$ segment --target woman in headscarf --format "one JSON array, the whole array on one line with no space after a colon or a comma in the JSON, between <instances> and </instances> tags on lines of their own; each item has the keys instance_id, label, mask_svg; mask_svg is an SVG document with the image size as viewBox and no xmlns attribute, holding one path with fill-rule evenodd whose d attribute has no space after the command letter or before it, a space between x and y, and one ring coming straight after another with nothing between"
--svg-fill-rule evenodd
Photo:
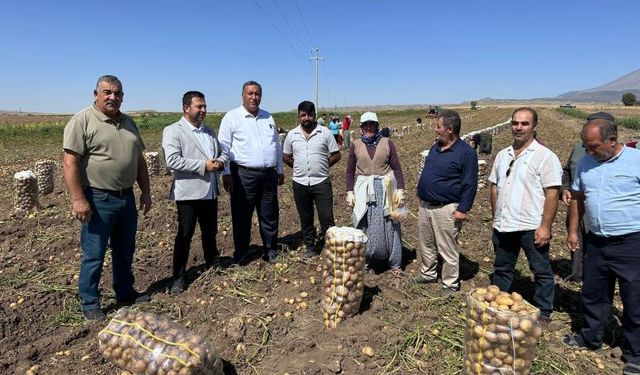
<instances>
[{"instance_id":1,"label":"woman in headscarf","mask_svg":"<svg viewBox=\"0 0 640 375\"><path fill-rule=\"evenodd\" d=\"M395 207L404 206L405 201L403 176L399 160L394 143L388 138L382 137L377 116L374 112L367 112L361 115L361 138L353 140L349 151L346 176L347 204L353 208L353 218L354 226L365 231L368 237L366 257L366 265L370 267L377 262L386 262L396 276L402 275L402 245L400 227L400 223L394 220L390 216Z\"/></svg>"}]
</instances>

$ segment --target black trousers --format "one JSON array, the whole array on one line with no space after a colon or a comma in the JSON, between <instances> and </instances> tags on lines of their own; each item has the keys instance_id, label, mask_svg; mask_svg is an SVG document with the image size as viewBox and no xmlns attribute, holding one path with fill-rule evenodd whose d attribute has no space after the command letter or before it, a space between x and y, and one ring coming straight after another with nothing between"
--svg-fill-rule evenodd
<instances>
[{"instance_id":1,"label":"black trousers","mask_svg":"<svg viewBox=\"0 0 640 375\"><path fill-rule=\"evenodd\" d=\"M231 172L233 183L233 191L230 198L231 204L234 247L234 259L238 261L247 254L251 240L251 220L255 209L257 212L261 237L265 255L275 256L277 249L279 210L277 194L277 184L278 178L275 168L262 171L244 169L232 163Z\"/></svg>"},{"instance_id":2,"label":"black trousers","mask_svg":"<svg viewBox=\"0 0 640 375\"><path fill-rule=\"evenodd\" d=\"M586 234L584 224L584 222L581 218L579 222L578 233L579 249L571 252L571 272L570 276L576 280L582 280L583 276L584 252L584 241ZM566 223L567 230L569 226L569 216L567 212Z\"/></svg>"},{"instance_id":3,"label":"black trousers","mask_svg":"<svg viewBox=\"0 0 640 375\"><path fill-rule=\"evenodd\" d=\"M293 186L294 199L300 219L303 241L308 250L314 249L316 242L316 232L314 224L314 203L317 210L320 227L319 243L323 243L324 235L328 228L335 225L333 211L333 197L332 186L330 178L327 178L319 184L309 186L300 184L294 181Z\"/></svg>"},{"instance_id":4,"label":"black trousers","mask_svg":"<svg viewBox=\"0 0 640 375\"><path fill-rule=\"evenodd\" d=\"M618 281L623 307L622 331L623 341L622 346L623 360L640 365L640 232L633 233L622 236L606 237L601 237L589 232L586 237L586 247L582 293L585 325L581 332L581 336L589 347L596 348L601 346L605 327L611 310L614 294L616 280Z\"/></svg>"},{"instance_id":5,"label":"black trousers","mask_svg":"<svg viewBox=\"0 0 640 375\"><path fill-rule=\"evenodd\" d=\"M217 213L218 203L216 198L209 200L196 200L176 201L178 212L178 231L175 240L173 258L173 276L176 278L183 276L189 258L190 246L197 222L199 224L201 233L202 245L205 262L211 265L219 255L216 243L217 225Z\"/></svg>"}]
</instances>

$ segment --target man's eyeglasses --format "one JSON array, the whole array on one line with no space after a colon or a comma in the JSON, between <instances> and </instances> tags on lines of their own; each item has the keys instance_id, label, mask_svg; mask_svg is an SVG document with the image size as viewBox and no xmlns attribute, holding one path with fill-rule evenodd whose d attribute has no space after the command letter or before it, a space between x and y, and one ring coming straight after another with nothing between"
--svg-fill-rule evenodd
<instances>
[{"instance_id":1,"label":"man's eyeglasses","mask_svg":"<svg viewBox=\"0 0 640 375\"><path fill-rule=\"evenodd\" d=\"M515 161L515 159L512 159L506 172L506 177L508 177L510 175L512 167Z\"/></svg>"},{"instance_id":2,"label":"man's eyeglasses","mask_svg":"<svg viewBox=\"0 0 640 375\"><path fill-rule=\"evenodd\" d=\"M511 123L512 126L516 126L520 124L520 125L525 126L531 125L529 121L520 121L520 122L512 120Z\"/></svg>"}]
</instances>

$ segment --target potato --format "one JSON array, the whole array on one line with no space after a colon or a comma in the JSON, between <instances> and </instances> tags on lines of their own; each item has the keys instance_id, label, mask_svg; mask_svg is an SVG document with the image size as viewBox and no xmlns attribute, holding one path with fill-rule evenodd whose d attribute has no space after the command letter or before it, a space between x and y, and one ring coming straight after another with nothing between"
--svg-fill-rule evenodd
<instances>
[{"instance_id":1,"label":"potato","mask_svg":"<svg viewBox=\"0 0 640 375\"><path fill-rule=\"evenodd\" d=\"M324 302L321 306L326 327L335 328L338 322L353 315L359 310L364 288L364 244L366 237L362 231L347 227L331 227L326 233L325 241L326 245L323 254L325 266L322 274L324 289ZM331 301L336 302L330 306Z\"/></svg>"}]
</instances>

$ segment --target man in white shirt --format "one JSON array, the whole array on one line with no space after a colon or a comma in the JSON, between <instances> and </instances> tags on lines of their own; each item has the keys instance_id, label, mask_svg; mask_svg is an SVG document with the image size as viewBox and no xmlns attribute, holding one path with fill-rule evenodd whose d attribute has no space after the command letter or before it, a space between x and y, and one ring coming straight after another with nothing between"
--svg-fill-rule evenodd
<instances>
[{"instance_id":1,"label":"man in white shirt","mask_svg":"<svg viewBox=\"0 0 640 375\"><path fill-rule=\"evenodd\" d=\"M166 127L163 131L162 143L167 167L172 170L174 178L170 194L171 199L175 200L178 212L178 231L174 242L173 263L173 283L170 294L175 295L182 293L185 288L184 276L189 256L191 240L195 230L196 222L200 225L203 253L207 266L212 266L220 255L216 246L218 197L218 174L228 162L227 152L223 151L214 132L203 123L207 110L205 95L197 91L188 91L182 97L183 117L177 122Z\"/></svg>"},{"instance_id":2,"label":"man in white shirt","mask_svg":"<svg viewBox=\"0 0 640 375\"><path fill-rule=\"evenodd\" d=\"M298 117L300 125L289 132L284 142L283 151L283 162L293 169L293 188L294 198L300 218L302 236L306 251L302 257L309 258L316 256L323 243L325 233L328 228L335 225L333 213L333 199L332 186L329 174L329 168L339 161L341 157L338 146L331 132L326 128L318 125L315 119L316 115L314 103L308 101L302 101L298 107ZM314 202L318 213L318 219L320 226L320 232L316 240L316 232L313 224L314 216Z\"/></svg>"},{"instance_id":3,"label":"man in white shirt","mask_svg":"<svg viewBox=\"0 0 640 375\"><path fill-rule=\"evenodd\" d=\"M226 191L230 193L233 228L234 248L234 260L239 263L248 253L251 237L251 221L254 210L257 210L261 237L263 242L263 259L271 263L276 263L279 212L276 186L284 184L282 153L276 124L270 113L259 108L262 92L260 84L254 81L248 81L243 86L242 94L243 102L241 106L227 112L220 123L219 138L223 148L229 152L230 164L225 169L223 175L223 184Z\"/></svg>"},{"instance_id":4,"label":"man in white shirt","mask_svg":"<svg viewBox=\"0 0 640 375\"><path fill-rule=\"evenodd\" d=\"M551 226L557 211L562 172L562 168L558 157L551 151L537 142L534 137L534 132L538 122L537 112L533 108L522 107L513 111L511 125L513 137L512 145L500 151L497 155L489 177L490 187L490 198L493 216L493 235L492 239L495 253L493 283L503 291L510 291L515 274L515 267L521 247L523 249L535 278L535 291L532 303L541 310L540 322L544 329L548 324L553 307L554 291L554 277L549 258L549 243L551 236Z\"/></svg>"}]
</instances>

